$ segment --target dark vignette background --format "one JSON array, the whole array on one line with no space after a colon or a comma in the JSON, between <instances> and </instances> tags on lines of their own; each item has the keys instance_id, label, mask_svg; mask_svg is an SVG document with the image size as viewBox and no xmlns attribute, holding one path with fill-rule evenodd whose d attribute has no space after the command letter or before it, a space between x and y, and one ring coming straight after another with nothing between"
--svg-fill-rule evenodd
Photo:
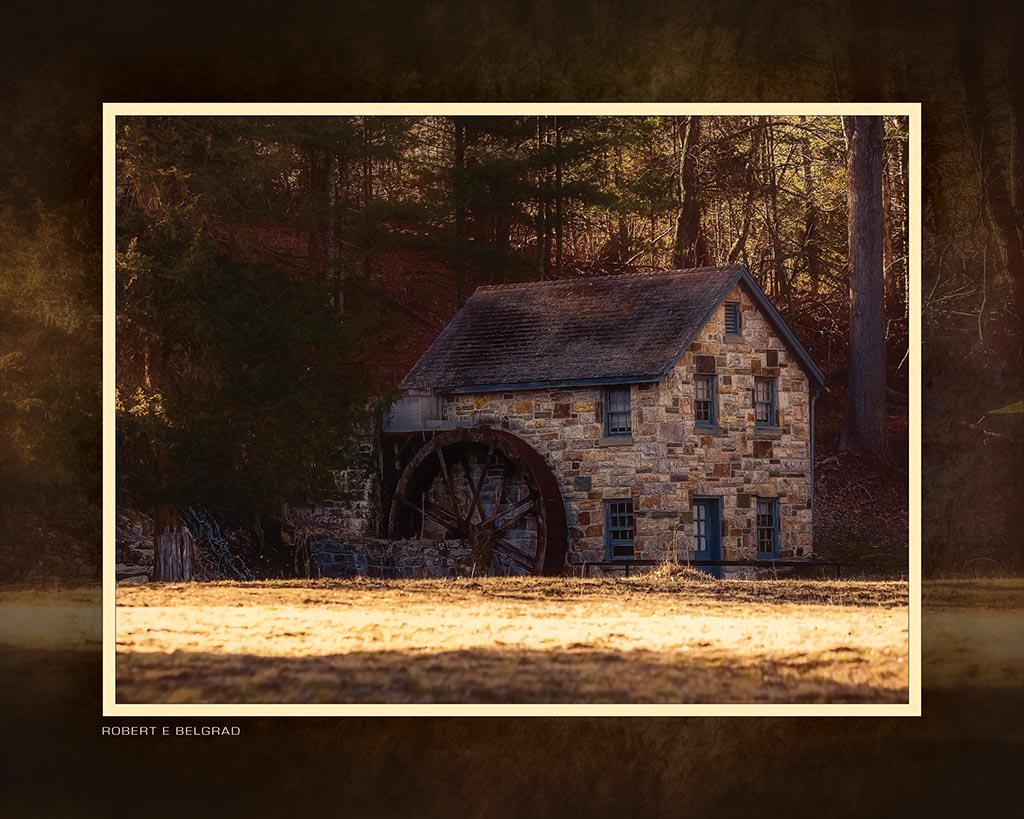
<instances>
[{"instance_id":1,"label":"dark vignette background","mask_svg":"<svg viewBox=\"0 0 1024 819\"><path fill-rule=\"evenodd\" d=\"M222 3L186 1L151 9L143 4L83 2L73 5L15 2L6 9L0 65L4 139L0 183L57 209L83 212L78 261L97 273L83 297L99 300L101 101L758 101L920 101L924 104L925 184L941 186L965 137L954 55L958 29L974 25L998 47L1013 35L1011 7L981 0L922 2L601 2L469 2ZM5 809L10 816L268 815L279 810L314 815L776 815L856 816L919 813L1001 815L1020 801L1016 786L1024 696L1014 687L925 688L925 717L918 719L242 719L243 736L235 739L100 739L99 655L39 651L30 671L3 664ZM960 407L974 387L970 382L949 382L949 361L963 362L965 351L957 337L934 332L925 339L925 510L955 505L959 488L990 467L986 451L959 448L961 423L977 419L974 406ZM1019 562L1023 546L1018 508L996 530L1007 566ZM99 493L99 451L83 450L82 491ZM99 368L98 326L73 365ZM1015 366L986 377L1020 392L1020 355ZM117 720L121 723L178 724L168 720Z\"/></svg>"}]
</instances>

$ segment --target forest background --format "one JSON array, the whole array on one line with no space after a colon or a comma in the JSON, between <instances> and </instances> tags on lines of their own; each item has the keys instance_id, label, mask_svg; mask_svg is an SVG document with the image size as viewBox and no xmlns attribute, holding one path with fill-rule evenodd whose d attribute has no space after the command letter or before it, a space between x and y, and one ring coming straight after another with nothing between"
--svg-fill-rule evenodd
<instances>
[{"instance_id":1,"label":"forest background","mask_svg":"<svg viewBox=\"0 0 1024 819\"><path fill-rule=\"evenodd\" d=\"M119 505L125 510L200 505L258 530L243 558L263 575L287 571L295 563L281 539L281 504L310 504L336 492L329 469L354 462L400 380L477 285L731 264L747 266L830 374L830 391L819 408L818 554L861 560L873 572L907 564L908 211L910 190L908 120L800 116L674 116L612 117L516 116L192 117L121 117L117 131L117 424ZM873 348L888 361L889 402L880 383L875 427L854 430L844 409L848 364L870 356L851 349L848 179L849 127L879 126L862 140L874 174L874 217L859 230L871 237L877 253L868 277L879 312Z\"/></svg>"}]
</instances>

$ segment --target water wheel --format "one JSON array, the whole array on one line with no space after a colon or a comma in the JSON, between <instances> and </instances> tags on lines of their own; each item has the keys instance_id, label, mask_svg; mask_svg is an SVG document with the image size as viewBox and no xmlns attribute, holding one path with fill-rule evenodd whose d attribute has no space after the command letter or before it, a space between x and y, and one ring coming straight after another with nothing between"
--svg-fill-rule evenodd
<instances>
[{"instance_id":1,"label":"water wheel","mask_svg":"<svg viewBox=\"0 0 1024 819\"><path fill-rule=\"evenodd\" d=\"M470 544L475 572L507 574L560 574L564 567L567 542L564 506L557 482L542 456L521 439L505 431L482 427L458 429L441 433L425 444L405 467L396 488L389 519L389 534L394 538L459 539Z\"/></svg>"}]
</instances>

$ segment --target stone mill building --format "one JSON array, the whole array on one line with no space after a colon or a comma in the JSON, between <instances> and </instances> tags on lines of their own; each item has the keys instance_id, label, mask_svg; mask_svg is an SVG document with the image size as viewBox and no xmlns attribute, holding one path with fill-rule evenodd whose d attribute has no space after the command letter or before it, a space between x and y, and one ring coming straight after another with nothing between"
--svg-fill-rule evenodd
<instances>
[{"instance_id":1,"label":"stone mill building","mask_svg":"<svg viewBox=\"0 0 1024 819\"><path fill-rule=\"evenodd\" d=\"M814 400L825 384L822 373L745 268L734 266L479 287L402 381L403 394L385 421L381 448L380 529L392 541L463 545L465 557L482 571L557 574L585 562L638 559L772 560L808 558L812 553Z\"/></svg>"}]
</instances>

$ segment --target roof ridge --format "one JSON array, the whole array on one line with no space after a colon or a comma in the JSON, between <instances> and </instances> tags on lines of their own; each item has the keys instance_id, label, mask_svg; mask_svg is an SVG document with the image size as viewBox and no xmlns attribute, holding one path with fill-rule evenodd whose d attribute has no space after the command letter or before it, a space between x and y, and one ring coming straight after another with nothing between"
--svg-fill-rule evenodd
<instances>
[{"instance_id":1,"label":"roof ridge","mask_svg":"<svg viewBox=\"0 0 1024 819\"><path fill-rule=\"evenodd\" d=\"M521 289L533 287L547 287L617 279L650 278L673 275L685 275L713 271L737 270L744 266L737 264L728 265L712 265L693 268L670 269L646 271L638 271L597 276L586 276L571 278L484 285L478 286L474 292L486 291L490 292Z\"/></svg>"}]
</instances>

